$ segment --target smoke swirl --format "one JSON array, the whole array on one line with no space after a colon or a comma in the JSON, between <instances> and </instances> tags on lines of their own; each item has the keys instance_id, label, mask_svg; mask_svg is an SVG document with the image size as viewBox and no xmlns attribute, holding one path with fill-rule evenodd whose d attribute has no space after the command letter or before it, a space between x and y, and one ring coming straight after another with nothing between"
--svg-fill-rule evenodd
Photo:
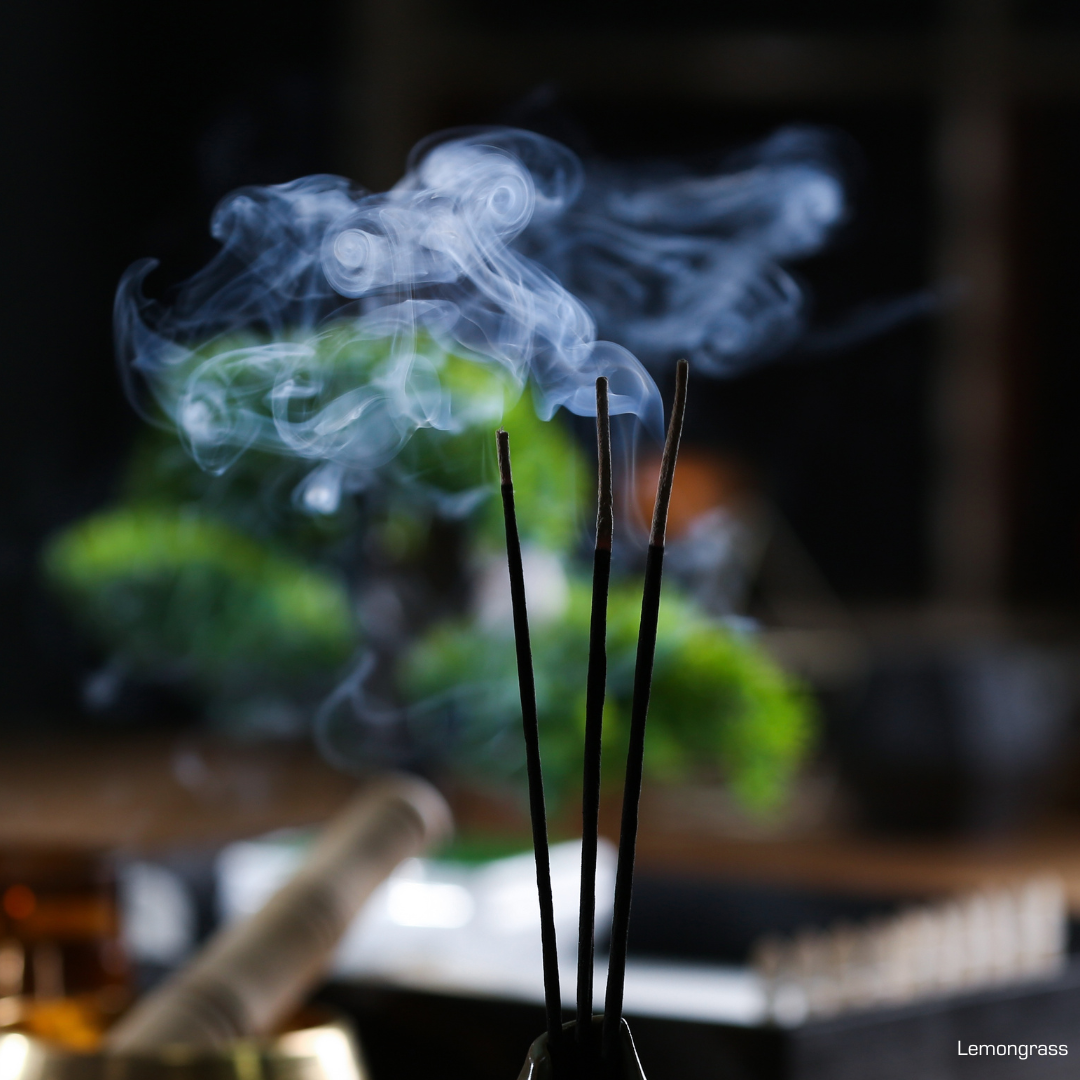
<instances>
[{"instance_id":1,"label":"smoke swirl","mask_svg":"<svg viewBox=\"0 0 1080 1080\"><path fill-rule=\"evenodd\" d=\"M526 235L524 249L547 267L587 305L602 333L621 342L652 368L685 355L699 373L728 376L769 358L794 342L803 328L804 292L782 263L817 252L846 213L844 193L824 135L811 129L791 128L782 130L734 161L732 170L713 175L692 175L663 166L650 169L597 165L586 172L581 195L569 211L554 221L533 223Z\"/></svg>"},{"instance_id":2,"label":"smoke swirl","mask_svg":"<svg viewBox=\"0 0 1080 1080\"><path fill-rule=\"evenodd\" d=\"M157 263L143 259L124 274L115 303L115 326L120 363L133 399L151 396L204 468L220 473L250 446L313 462L300 496L311 511L333 511L343 490L362 490L422 427L457 433L470 424L498 421L509 402L531 384L539 414L548 419L560 406L580 415L593 414L595 377L609 377L612 414L634 414L656 437L662 437L663 409L655 383L630 348L653 364L677 353L718 374L729 373L789 341L800 327L801 292L779 262L816 250L844 210L840 183L792 132L775 137L743 171L719 176L646 180L610 170L585 171L571 151L543 136L513 129L443 132L415 148L403 179L388 192L369 194L337 176L315 175L277 186L244 188L225 197L212 216L211 233L223 245L217 256L164 304L145 298L142 283ZM474 365L484 375L467 395L453 390L445 376L450 362Z\"/></svg>"}]
</instances>

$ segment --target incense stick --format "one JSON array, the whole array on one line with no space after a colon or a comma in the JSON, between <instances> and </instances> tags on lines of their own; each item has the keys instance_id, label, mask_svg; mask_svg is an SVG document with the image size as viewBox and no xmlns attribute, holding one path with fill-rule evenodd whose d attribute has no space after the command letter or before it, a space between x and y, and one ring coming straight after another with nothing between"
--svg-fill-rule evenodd
<instances>
[{"instance_id":1,"label":"incense stick","mask_svg":"<svg viewBox=\"0 0 1080 1080\"><path fill-rule=\"evenodd\" d=\"M539 744L537 709L521 550L515 511L508 433L500 429L497 434L497 449L504 514L520 695L526 756L530 810L540 908L546 1015L549 1047L554 1056L561 1034L561 1003L545 804Z\"/></svg>"},{"instance_id":2,"label":"incense stick","mask_svg":"<svg viewBox=\"0 0 1080 1080\"><path fill-rule=\"evenodd\" d=\"M624 789L603 1031L603 1055L609 1072L618 1068L629 920L638 824L645 733L655 649L668 511L685 410L688 363L681 359L677 366L675 395L663 454L653 515L645 573L631 714L630 735Z\"/></svg>"},{"instance_id":3,"label":"incense stick","mask_svg":"<svg viewBox=\"0 0 1080 1080\"><path fill-rule=\"evenodd\" d=\"M613 524L611 440L608 406L608 379L601 377L596 380L598 466L598 495L587 684L582 807L582 839L578 942L576 1038L580 1052L587 1053L591 1046L593 1002L595 935L595 887L601 771L602 725L607 673L606 636Z\"/></svg>"}]
</instances>

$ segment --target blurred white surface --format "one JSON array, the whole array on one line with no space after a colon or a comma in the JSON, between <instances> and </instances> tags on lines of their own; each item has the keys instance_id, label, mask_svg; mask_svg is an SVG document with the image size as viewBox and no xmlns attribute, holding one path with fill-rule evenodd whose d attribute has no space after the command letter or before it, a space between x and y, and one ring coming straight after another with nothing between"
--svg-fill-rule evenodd
<instances>
[{"instance_id":1,"label":"blurred white surface","mask_svg":"<svg viewBox=\"0 0 1080 1080\"><path fill-rule=\"evenodd\" d=\"M543 978L538 905L533 854L529 852L476 866L416 858L405 863L373 895L339 946L333 969L337 978L375 980L413 989L510 998L523 1001L543 1002ZM628 1014L741 1024L756 1024L766 1017L766 999L761 980L744 968L633 960L627 966L624 1007ZM222 919L229 920L253 912L285 881L303 859L304 845L297 837L276 836L227 846L218 858L218 891ZM580 842L552 846L551 869L562 988L565 1004L572 1007L576 983L576 954ZM613 902L616 851L602 840L597 864L597 907L598 941L606 940ZM601 1010L607 971L601 959L596 970L596 1007Z\"/></svg>"},{"instance_id":2,"label":"blurred white surface","mask_svg":"<svg viewBox=\"0 0 1080 1080\"><path fill-rule=\"evenodd\" d=\"M530 852L478 865L422 859L407 860L374 893L345 936L336 955L333 972L339 977L376 977L412 985L531 996L536 985L542 986L542 963L534 859ZM218 857L218 891L221 919L228 921L256 911L302 862L304 845L298 838L285 836L237 843L225 848ZM551 869L557 933L562 946L560 960L570 970L575 962L579 884L580 842L552 846ZM602 841L597 863L597 924L605 929L611 919L616 851Z\"/></svg>"},{"instance_id":3,"label":"blurred white surface","mask_svg":"<svg viewBox=\"0 0 1080 1080\"><path fill-rule=\"evenodd\" d=\"M169 966L179 963L193 947L196 934L196 918L195 907L188 890L180 876L166 867L151 862L135 861L121 866L118 875L119 896L122 913L122 937L126 953L137 961Z\"/></svg>"}]
</instances>

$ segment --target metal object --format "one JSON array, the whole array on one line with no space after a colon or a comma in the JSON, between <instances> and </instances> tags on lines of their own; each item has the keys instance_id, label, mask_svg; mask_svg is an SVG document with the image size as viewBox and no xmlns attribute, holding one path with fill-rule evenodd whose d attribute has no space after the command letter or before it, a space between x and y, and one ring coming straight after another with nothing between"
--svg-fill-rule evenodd
<instances>
[{"instance_id":1,"label":"metal object","mask_svg":"<svg viewBox=\"0 0 1080 1080\"><path fill-rule=\"evenodd\" d=\"M387 776L367 784L354 801L328 824L302 868L256 915L221 929L196 959L137 1004L105 1037L111 1052L135 1055L178 1044L214 1050L230 1046L238 1039L270 1032L297 1007L324 970L339 939L370 894L402 860L418 854L447 835L451 826L450 812L437 790L416 777Z\"/></svg>"},{"instance_id":2,"label":"metal object","mask_svg":"<svg viewBox=\"0 0 1080 1080\"><path fill-rule=\"evenodd\" d=\"M5 1080L368 1080L368 1075L351 1031L342 1023L333 1022L292 1030L268 1040L238 1040L217 1051L178 1045L153 1053L123 1054L70 1052L20 1032L0 1033L0 1076Z\"/></svg>"}]
</instances>

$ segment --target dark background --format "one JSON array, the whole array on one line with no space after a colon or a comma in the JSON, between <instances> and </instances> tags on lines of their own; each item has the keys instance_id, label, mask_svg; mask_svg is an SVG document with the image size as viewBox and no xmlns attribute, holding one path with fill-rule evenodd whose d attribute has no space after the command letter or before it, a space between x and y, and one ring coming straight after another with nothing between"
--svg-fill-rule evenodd
<instances>
[{"instance_id":1,"label":"dark background","mask_svg":"<svg viewBox=\"0 0 1080 1080\"><path fill-rule=\"evenodd\" d=\"M0 526L0 659L4 713L16 721L78 709L78 677L84 661L74 636L36 581L36 557L43 537L108 500L138 420L122 395L110 344L112 297L120 274L134 259L152 254L163 262L149 286L161 288L192 273L214 252L207 219L219 197L241 184L281 182L307 173L339 169L332 132L339 8L333 4L237 3L66 3L17 0L0 11L0 70L3 80L3 285L0 294L0 356L8 398L2 432L3 478Z\"/></svg>"},{"instance_id":2,"label":"dark background","mask_svg":"<svg viewBox=\"0 0 1080 1080\"><path fill-rule=\"evenodd\" d=\"M110 315L114 285L127 264L148 254L163 260L150 285L159 290L195 271L214 250L206 226L216 200L239 184L280 182L311 172L348 172L356 158L341 93L358 63L355 9L337 0L296 5L232 1L146 4L12 0L0 10L3 288L0 292L0 354L5 388L0 501L1 713L17 725L78 711L78 682L85 663L75 636L38 584L35 558L44 536L108 500L138 421L121 392L112 357ZM852 349L811 356L803 349L735 381L697 386L688 432L691 440L728 449L751 465L837 593L850 604L919 604L932 594L929 507L936 466L930 434L936 331L933 318L913 321ZM561 134L582 153L619 157L715 154L766 135L782 123L813 123L834 130L849 179L854 214L828 252L796 268L811 288L813 325L827 330L866 303L913 294L933 285L932 115L919 100L760 105L597 95L565 90L554 70L540 97L458 94L450 84L431 111L431 126L514 120ZM1018 109L1012 121L1019 153L1010 198L1017 311L1009 371L1009 550L1006 601L1071 609L1080 593L1080 426L1073 421L1080 381L1075 360L1080 109L1067 103ZM783 33L933 34L946 16L934 3L773 2L502 5L477 0L443 6L445 18L526 38L535 31L584 30L616 39L625 32L728 29ZM1015 25L1053 33L1080 30L1077 5L1047 1L1013 6Z\"/></svg>"}]
</instances>

